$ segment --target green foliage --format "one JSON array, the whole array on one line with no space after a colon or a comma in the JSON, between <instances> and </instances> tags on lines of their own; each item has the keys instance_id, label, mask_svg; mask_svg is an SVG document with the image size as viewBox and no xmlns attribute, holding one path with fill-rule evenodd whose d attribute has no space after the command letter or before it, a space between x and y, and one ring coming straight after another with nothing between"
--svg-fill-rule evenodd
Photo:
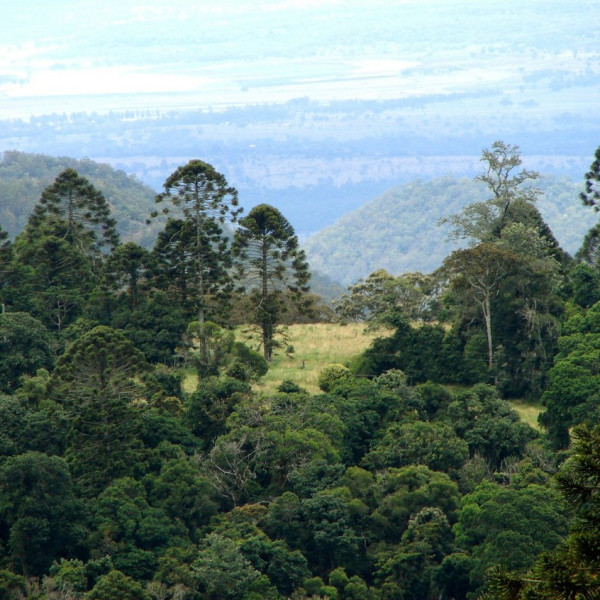
<instances>
[{"instance_id":1,"label":"green foliage","mask_svg":"<svg viewBox=\"0 0 600 600\"><path fill-rule=\"evenodd\" d=\"M452 533L447 518L439 508L424 508L411 518L399 545L392 551L380 558L376 566L376 577L382 586L394 587L402 597L433 598L435 591L433 578L442 559L451 551L452 543Z\"/></svg>"},{"instance_id":2,"label":"green foliage","mask_svg":"<svg viewBox=\"0 0 600 600\"><path fill-rule=\"evenodd\" d=\"M180 520L184 523L192 540L196 537L196 530L207 523L209 518L217 512L218 505L215 499L214 488L206 478L202 476L189 460L182 457L164 461L159 474L155 476L148 475L143 482L148 490L148 496L153 506L161 508L172 521Z\"/></svg>"},{"instance_id":3,"label":"green foliage","mask_svg":"<svg viewBox=\"0 0 600 600\"><path fill-rule=\"evenodd\" d=\"M459 437L467 443L471 456L479 454L495 466L499 466L502 460L514 456L519 457L523 455L527 443L536 437L536 431L521 421L519 415L506 401L501 399L496 389L479 383L469 391L457 393L452 401L437 417L453 427Z\"/></svg>"},{"instance_id":4,"label":"green foliage","mask_svg":"<svg viewBox=\"0 0 600 600\"><path fill-rule=\"evenodd\" d=\"M564 542L553 551L540 555L530 571L520 573L497 569L491 573L488 587L491 594L503 599L516 599L536 597L560 600L582 597L597 597L599 590L597 575L600 559L598 541L600 534L598 526L598 502L597 493L599 477L598 463L600 434L598 427L577 426L573 431L573 447L571 456L563 466L557 477L559 489L576 513L570 533Z\"/></svg>"},{"instance_id":5,"label":"green foliage","mask_svg":"<svg viewBox=\"0 0 600 600\"><path fill-rule=\"evenodd\" d=\"M0 470L0 525L2 544L6 549L7 557L20 573L27 576L42 576L54 560L62 556L73 556L81 549L86 534L83 505L75 496L69 471L64 459L57 457L50 457L38 452L28 452L22 455L7 458Z\"/></svg>"},{"instance_id":6,"label":"green foliage","mask_svg":"<svg viewBox=\"0 0 600 600\"><path fill-rule=\"evenodd\" d=\"M106 208L92 188L68 174L49 189L27 230L12 244L0 230L0 376L0 528L0 593L50 600L54 597L275 600L319 595L340 600L461 600L484 589L487 567L529 569L540 581L548 572L573 586L568 570L592 589L577 563L597 568L597 540L594 461L580 458L594 453L595 433L575 428L575 452L559 479L564 492L581 510L571 535L557 551L550 550L566 534L567 512L548 481L563 454L552 454L545 436L524 424L500 394L545 393L549 440L566 446L571 425L598 420L596 380L600 307L593 303L597 285L593 264L580 264L564 279L568 262L518 182L472 213L468 225L486 236L486 246L456 253L448 261L452 277L441 313L436 305L446 281L413 274L397 277L378 271L352 289L346 301L355 318L375 318L393 330L348 367L330 363L320 373L321 394L312 395L286 380L277 393L258 393L268 361L236 339L226 320L233 273L223 221L238 218L237 195L208 164L193 160L172 175L158 199L171 215L152 254L133 242L109 249L116 239ZM245 318L267 275L269 296L261 307L278 321L305 318L306 264L290 224L264 204L249 215L238 231L239 257L258 274L256 291L236 300L237 319ZM490 166L486 182L491 187L518 166L511 147L496 145L497 154L484 155ZM489 289L489 308L483 311L467 278L489 273L497 261L511 263ZM450 392L440 384L480 382L496 383ZM90 214L69 200L69 190L89 202ZM425 320L436 314L447 322L417 326L408 319ZM563 336L555 342L565 301ZM195 362L197 376L177 367ZM551 384L546 390L546 371L554 359Z\"/></svg>"},{"instance_id":7,"label":"green foliage","mask_svg":"<svg viewBox=\"0 0 600 600\"><path fill-rule=\"evenodd\" d=\"M53 183L44 190L30 217L28 224L28 235L35 237L35 232L40 226L57 221L61 224L65 237L69 244L88 252L97 253L104 247L115 248L119 242L115 227L117 222L110 217L110 208L103 194L94 188L92 184L73 169L67 168L58 175Z\"/></svg>"},{"instance_id":8,"label":"green foliage","mask_svg":"<svg viewBox=\"0 0 600 600\"><path fill-rule=\"evenodd\" d=\"M132 402L141 396L141 387L137 379L149 368L143 356L122 334L108 327L98 326L75 341L59 359L49 385L50 394L67 407L72 416L69 431L69 445L67 453L73 469L81 484L89 491L100 489L113 478L132 474L141 467L142 445L133 433L139 425L139 416L141 408Z\"/></svg>"},{"instance_id":9,"label":"green foliage","mask_svg":"<svg viewBox=\"0 0 600 600\"><path fill-rule=\"evenodd\" d=\"M404 532L412 515L427 507L436 507L442 510L447 517L450 523L454 523L458 515L458 508L460 500L460 495L457 484L446 474L432 471L425 466L409 466L398 469L390 468L383 472L377 479L377 493L379 500L378 506L370 518L370 531L376 538L392 542L398 539Z\"/></svg>"},{"instance_id":10,"label":"green foliage","mask_svg":"<svg viewBox=\"0 0 600 600\"><path fill-rule=\"evenodd\" d=\"M343 295L335 304L336 313L341 321L362 321L367 320L374 326L386 322L386 317L396 312L403 314L410 320L423 321L429 321L436 317L439 307L436 296L435 281L433 276L416 273L408 273L394 277L382 269L370 274L364 281L360 280L348 289L348 293Z\"/></svg>"},{"instance_id":11,"label":"green foliage","mask_svg":"<svg viewBox=\"0 0 600 600\"><path fill-rule=\"evenodd\" d=\"M374 445L363 461L366 466L372 470L378 470L388 467L402 467L412 465L424 465L435 471L455 472L459 469L469 456L469 447L466 441L458 437L451 426L440 423L417 422L412 423L394 424L387 428L382 436Z\"/></svg>"},{"instance_id":12,"label":"green foliage","mask_svg":"<svg viewBox=\"0 0 600 600\"><path fill-rule=\"evenodd\" d=\"M343 499L325 492L319 492L309 499L304 500L301 504L300 513L303 526L302 543L307 556L313 565L322 573L331 569L336 565L343 565L355 571L360 565L360 538L353 526L353 519L348 506Z\"/></svg>"},{"instance_id":13,"label":"green foliage","mask_svg":"<svg viewBox=\"0 0 600 600\"><path fill-rule=\"evenodd\" d=\"M479 587L483 584L485 571L494 565L513 570L523 569L531 566L540 552L554 549L566 535L568 530L568 522L563 505L556 492L537 485L531 485L521 489L509 489L487 482L477 487L473 493L464 497L458 522L455 528L456 542L459 547L470 552L473 560L471 571L471 584L475 587Z\"/></svg>"},{"instance_id":14,"label":"green foliage","mask_svg":"<svg viewBox=\"0 0 600 600\"><path fill-rule=\"evenodd\" d=\"M319 372L318 383L320 389L325 392L330 392L336 384L340 383L349 379L351 376L350 370L346 366L339 364L332 364L326 366Z\"/></svg>"},{"instance_id":15,"label":"green foliage","mask_svg":"<svg viewBox=\"0 0 600 600\"><path fill-rule=\"evenodd\" d=\"M600 350L600 323L598 317L600 313L600 304L596 303L582 314L576 314L566 323L565 328L570 333L559 338L558 343L559 352L556 357L554 367L549 371L550 383L542 397L542 401L547 409L540 417L540 423L547 429L550 439L556 448L568 447L569 439L568 429L573 425L587 421L594 423L598 420L597 410L598 378L597 367Z\"/></svg>"},{"instance_id":16,"label":"green foliage","mask_svg":"<svg viewBox=\"0 0 600 600\"><path fill-rule=\"evenodd\" d=\"M586 190L580 194L580 198L584 205L589 206L593 206L596 211L599 210L598 206L600 198L600 192L598 189L598 185L600 181L600 146L595 153L595 159L590 167L590 170L585 174L586 182Z\"/></svg>"},{"instance_id":17,"label":"green foliage","mask_svg":"<svg viewBox=\"0 0 600 600\"><path fill-rule=\"evenodd\" d=\"M276 208L265 204L261 204L254 207L247 216L240 220L239 227L235 232L234 249L238 259L245 288L249 291L252 304L253 321L261 329L264 360L271 361L278 325L281 321L281 314L285 308L282 298L283 289L288 292L288 299L297 306L301 306L308 288L307 284L310 276L304 252L299 247L298 239L291 225Z\"/></svg>"},{"instance_id":18,"label":"green foliage","mask_svg":"<svg viewBox=\"0 0 600 600\"><path fill-rule=\"evenodd\" d=\"M107 574L102 576L89 593L85 596L86 600L113 600L118 597L121 600L148 600L148 597L140 583L125 575L121 571L113 570Z\"/></svg>"},{"instance_id":19,"label":"green foliage","mask_svg":"<svg viewBox=\"0 0 600 600\"><path fill-rule=\"evenodd\" d=\"M580 263L573 268L569 274L573 291L573 302L584 308L589 308L600 300L600 274L598 270L589 265L584 263Z\"/></svg>"},{"instance_id":20,"label":"green foliage","mask_svg":"<svg viewBox=\"0 0 600 600\"><path fill-rule=\"evenodd\" d=\"M219 435L226 433L225 424L236 403L250 393L250 388L248 384L232 377L224 376L207 378L201 381L196 391L189 395L187 402L186 420L194 434L201 439L204 447L209 447Z\"/></svg>"},{"instance_id":21,"label":"green foliage","mask_svg":"<svg viewBox=\"0 0 600 600\"><path fill-rule=\"evenodd\" d=\"M22 377L26 375L34 375L39 368L52 368L54 360L54 351L51 338L48 332L41 322L27 313L5 313L0 315L0 391L13 392L17 388Z\"/></svg>"},{"instance_id":22,"label":"green foliage","mask_svg":"<svg viewBox=\"0 0 600 600\"><path fill-rule=\"evenodd\" d=\"M223 305L223 299L231 290L230 274L231 260L228 237L224 234L222 226L225 220L235 222L239 214L237 191L228 185L226 179L209 164L199 160L193 160L175 170L164 183L164 192L156 197L156 203L168 203L162 210L163 215L174 212L179 219L169 219L154 251L168 288L173 280L168 267L174 268L181 276L178 284L181 301L185 304L189 300L196 313L199 325L200 357L204 357L205 349L204 320L210 304L209 298L217 297L217 305ZM159 216L156 210L151 217Z\"/></svg>"},{"instance_id":23,"label":"green foliage","mask_svg":"<svg viewBox=\"0 0 600 600\"><path fill-rule=\"evenodd\" d=\"M133 242L128 242L115 247L104 264L104 283L108 288L117 293L121 293L127 297L130 308L134 310L139 307L140 295L146 292L154 265L151 254L143 247Z\"/></svg>"},{"instance_id":24,"label":"green foliage","mask_svg":"<svg viewBox=\"0 0 600 600\"><path fill-rule=\"evenodd\" d=\"M244 556L238 544L231 540L218 534L209 534L206 538L204 546L199 552L192 565L192 570L205 597L210 600L232 599L245 598L252 583L259 578L259 573Z\"/></svg>"},{"instance_id":25,"label":"green foliage","mask_svg":"<svg viewBox=\"0 0 600 600\"><path fill-rule=\"evenodd\" d=\"M393 369L402 370L406 375L409 384L413 385L427 381L446 382L454 382L460 379L462 358L452 339L440 325L424 325L417 327L412 327L403 315L394 315L386 321L395 330L393 335L374 339L373 343L352 366L352 370L355 374L372 378Z\"/></svg>"}]
</instances>

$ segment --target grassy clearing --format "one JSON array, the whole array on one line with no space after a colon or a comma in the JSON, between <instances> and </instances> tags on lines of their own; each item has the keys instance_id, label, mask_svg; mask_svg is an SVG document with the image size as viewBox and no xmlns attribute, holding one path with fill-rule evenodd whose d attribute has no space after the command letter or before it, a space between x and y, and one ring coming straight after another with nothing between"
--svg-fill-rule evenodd
<instances>
[{"instance_id":1,"label":"grassy clearing","mask_svg":"<svg viewBox=\"0 0 600 600\"><path fill-rule=\"evenodd\" d=\"M521 420L537 430L541 430L538 422L538 415L546 409L540 404L532 404L517 400L512 400L511 403L512 407L519 413Z\"/></svg>"},{"instance_id":2,"label":"grassy clearing","mask_svg":"<svg viewBox=\"0 0 600 600\"><path fill-rule=\"evenodd\" d=\"M286 346L294 348L293 354L287 355L281 350L274 356L268 372L255 387L259 392L273 392L283 380L290 380L312 393L320 393L317 383L318 374L323 367L331 363L346 363L364 351L371 343L374 338L383 335L383 332L365 333L365 324L351 324L345 325L321 323L315 324L290 325L287 331L288 340Z\"/></svg>"},{"instance_id":3,"label":"grassy clearing","mask_svg":"<svg viewBox=\"0 0 600 600\"><path fill-rule=\"evenodd\" d=\"M365 324L349 324L345 325L321 323L321 324L290 325L287 330L288 340L286 345L294 348L293 354L287 355L281 350L275 354L267 374L254 386L257 392L268 393L274 392L283 380L290 380L312 393L320 393L317 382L319 372L326 365L332 363L347 363L366 349L375 337L385 335L385 332L365 332ZM524 422L539 430L538 416L545 408L540 404L533 404L514 399L511 404ZM183 388L188 392L195 391L198 380L193 368L187 368ZM240 341L248 341L241 327L235 334ZM461 386L446 386L455 391L466 389Z\"/></svg>"}]
</instances>

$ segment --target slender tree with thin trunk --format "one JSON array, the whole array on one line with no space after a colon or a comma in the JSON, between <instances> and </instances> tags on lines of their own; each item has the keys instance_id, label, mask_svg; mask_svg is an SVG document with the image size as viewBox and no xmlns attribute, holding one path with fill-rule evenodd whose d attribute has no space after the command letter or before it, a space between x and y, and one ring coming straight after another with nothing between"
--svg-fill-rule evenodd
<instances>
[{"instance_id":1,"label":"slender tree with thin trunk","mask_svg":"<svg viewBox=\"0 0 600 600\"><path fill-rule=\"evenodd\" d=\"M504 250L492 244L481 244L473 248L454 251L444 262L443 268L450 278L454 292L467 304L473 302L480 308L485 325L488 353L488 368L493 368L494 347L492 333L492 300L499 292L502 279L509 273L518 260L518 256L510 251Z\"/></svg>"}]
</instances>

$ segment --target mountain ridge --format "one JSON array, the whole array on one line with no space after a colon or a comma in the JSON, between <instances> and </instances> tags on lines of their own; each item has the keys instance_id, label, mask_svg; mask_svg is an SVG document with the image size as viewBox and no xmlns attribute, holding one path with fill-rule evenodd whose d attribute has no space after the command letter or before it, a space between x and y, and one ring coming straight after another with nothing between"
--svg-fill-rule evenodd
<instances>
[{"instance_id":1,"label":"mountain ridge","mask_svg":"<svg viewBox=\"0 0 600 600\"><path fill-rule=\"evenodd\" d=\"M468 204L488 199L490 193L484 185L468 178L449 175L426 181L416 180L404 185L394 187L345 215L332 225L307 238L303 244L311 266L345 285L349 285L377 269L385 269L395 275L412 271L430 272L435 269L452 250L468 244L448 241L449 226L440 224L440 220L458 212ZM566 177L546 175L537 182L544 195L538 200L538 208L563 248L572 255L580 246L586 233L594 224L594 213L579 202L578 195L583 186Z\"/></svg>"}]
</instances>

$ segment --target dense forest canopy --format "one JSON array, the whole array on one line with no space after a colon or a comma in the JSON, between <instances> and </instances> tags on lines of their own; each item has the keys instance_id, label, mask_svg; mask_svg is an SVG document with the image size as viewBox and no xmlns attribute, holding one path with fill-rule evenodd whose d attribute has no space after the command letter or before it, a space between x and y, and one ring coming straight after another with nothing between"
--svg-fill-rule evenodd
<instances>
[{"instance_id":1,"label":"dense forest canopy","mask_svg":"<svg viewBox=\"0 0 600 600\"><path fill-rule=\"evenodd\" d=\"M45 184L16 237L0 229L0 597L39 600L303 600L471 600L482 597L576 600L598 596L598 514L600 274L597 252L598 226L591 228L574 257L564 250L538 207L538 174L522 165L519 147L497 141L484 151L479 181L486 191L448 216L448 227L466 244L450 251L432 273L390 273L381 267L349 287L332 312L311 290L308 264L292 224L277 208L263 203L244 213L237 192L212 165L195 159L175 169L145 216L155 215L156 238L148 248L125 236L108 194L71 163ZM322 365L316 395L286 378L272 394L257 387L278 352L292 353L281 330L283 324L326 320L342 324L354 320L381 332L369 348L346 364ZM537 424L522 421L515 401L544 406ZM239 327L259 330L258 346L236 336Z\"/></svg>"}]
</instances>

